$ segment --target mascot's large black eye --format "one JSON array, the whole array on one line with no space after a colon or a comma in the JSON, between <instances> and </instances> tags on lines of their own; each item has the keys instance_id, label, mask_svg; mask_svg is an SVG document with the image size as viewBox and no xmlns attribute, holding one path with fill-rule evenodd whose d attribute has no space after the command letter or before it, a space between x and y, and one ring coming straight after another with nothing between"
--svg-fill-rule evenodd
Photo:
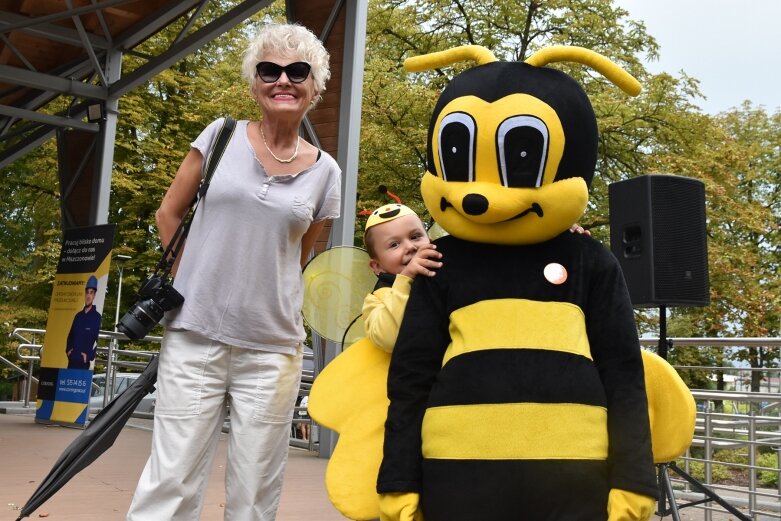
<instances>
[{"instance_id":1,"label":"mascot's large black eye","mask_svg":"<svg viewBox=\"0 0 781 521\"><path fill-rule=\"evenodd\" d=\"M461 181L465 182L474 180L474 153L475 123L471 116L465 113L458 112L449 114L442 119L439 129L439 160L443 179L447 181Z\"/></svg>"},{"instance_id":2,"label":"mascot's large black eye","mask_svg":"<svg viewBox=\"0 0 781 521\"><path fill-rule=\"evenodd\" d=\"M515 116L504 121L499 127L497 133L497 152L504 186L511 187L539 187L542 181L547 153L549 133L547 128L542 120L531 116Z\"/></svg>"}]
</instances>

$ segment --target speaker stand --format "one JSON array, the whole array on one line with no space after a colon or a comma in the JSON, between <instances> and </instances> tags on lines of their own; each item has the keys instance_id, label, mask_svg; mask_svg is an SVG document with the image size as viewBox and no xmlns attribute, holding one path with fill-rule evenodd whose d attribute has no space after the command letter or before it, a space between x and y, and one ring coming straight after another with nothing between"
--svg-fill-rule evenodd
<instances>
[{"instance_id":1,"label":"speaker stand","mask_svg":"<svg viewBox=\"0 0 781 521\"><path fill-rule=\"evenodd\" d=\"M717 503L741 521L751 521L751 519L732 506L710 489L681 469L673 462L657 464L658 478L658 484L660 495L657 507L657 514L661 517L672 515L673 521L680 521L679 509L713 501ZM679 505L676 503L669 471L673 471L688 482L694 489L705 495L704 499ZM668 351L673 345L672 339L667 338L666 307L662 306L658 309L660 313L660 332L657 353L662 359L667 359Z\"/></svg>"},{"instance_id":2,"label":"speaker stand","mask_svg":"<svg viewBox=\"0 0 781 521\"><path fill-rule=\"evenodd\" d=\"M660 517L664 517L668 515L672 516L673 521L680 521L679 509L713 501L717 503L741 521L751 521L751 518L742 513L723 499L710 489L681 469L673 462L657 464L660 495L658 503L657 513ZM673 471L688 482L691 486L699 492L705 495L705 498L680 505L676 503L671 481L669 471Z\"/></svg>"},{"instance_id":3,"label":"speaker stand","mask_svg":"<svg viewBox=\"0 0 781 521\"><path fill-rule=\"evenodd\" d=\"M665 360L667 361L668 349L672 348L672 340L667 337L667 327L666 306L660 306L659 311L659 329L660 327L659 340L657 350L658 355Z\"/></svg>"}]
</instances>

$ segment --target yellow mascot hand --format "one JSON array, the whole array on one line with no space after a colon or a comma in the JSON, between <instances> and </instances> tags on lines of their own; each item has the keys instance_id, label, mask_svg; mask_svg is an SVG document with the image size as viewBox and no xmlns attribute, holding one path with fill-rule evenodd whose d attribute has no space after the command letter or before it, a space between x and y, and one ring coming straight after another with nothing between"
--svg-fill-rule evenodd
<instances>
[{"instance_id":1,"label":"yellow mascot hand","mask_svg":"<svg viewBox=\"0 0 781 521\"><path fill-rule=\"evenodd\" d=\"M611 489L609 493L608 504L608 521L647 521L653 514L655 510L656 500L650 497L619 489Z\"/></svg>"},{"instance_id":2,"label":"yellow mascot hand","mask_svg":"<svg viewBox=\"0 0 781 521\"><path fill-rule=\"evenodd\" d=\"M388 493L379 495L380 521L424 521L422 514L418 509L419 501L419 493Z\"/></svg>"}]
</instances>

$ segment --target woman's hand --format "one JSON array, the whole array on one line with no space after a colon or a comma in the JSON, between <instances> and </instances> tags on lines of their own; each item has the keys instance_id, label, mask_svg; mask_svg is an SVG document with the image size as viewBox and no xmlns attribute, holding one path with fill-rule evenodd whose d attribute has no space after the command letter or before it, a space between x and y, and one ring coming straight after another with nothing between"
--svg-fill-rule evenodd
<instances>
[{"instance_id":1,"label":"woman's hand","mask_svg":"<svg viewBox=\"0 0 781 521\"><path fill-rule=\"evenodd\" d=\"M569 229L570 232L573 233L591 235L591 233L589 230L585 229L577 223L574 223Z\"/></svg>"}]
</instances>

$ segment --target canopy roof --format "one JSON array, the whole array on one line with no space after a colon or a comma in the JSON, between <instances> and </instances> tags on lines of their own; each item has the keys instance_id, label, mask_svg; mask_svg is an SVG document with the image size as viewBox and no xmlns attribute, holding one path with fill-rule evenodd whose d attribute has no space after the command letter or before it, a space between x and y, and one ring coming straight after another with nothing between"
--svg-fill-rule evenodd
<instances>
[{"instance_id":1,"label":"canopy roof","mask_svg":"<svg viewBox=\"0 0 781 521\"><path fill-rule=\"evenodd\" d=\"M72 128L95 132L99 130L98 125L85 120L87 107L120 97L269 4L269 0L236 2L222 15L210 20L203 20L215 0L0 0L0 131L0 168L52 137L57 128ZM179 27L178 36L156 55L136 51L144 42L170 26ZM130 71L122 71L121 55L134 55L142 58L143 64ZM200 29L192 30L197 21ZM52 106L63 107L53 111Z\"/></svg>"}]
</instances>

